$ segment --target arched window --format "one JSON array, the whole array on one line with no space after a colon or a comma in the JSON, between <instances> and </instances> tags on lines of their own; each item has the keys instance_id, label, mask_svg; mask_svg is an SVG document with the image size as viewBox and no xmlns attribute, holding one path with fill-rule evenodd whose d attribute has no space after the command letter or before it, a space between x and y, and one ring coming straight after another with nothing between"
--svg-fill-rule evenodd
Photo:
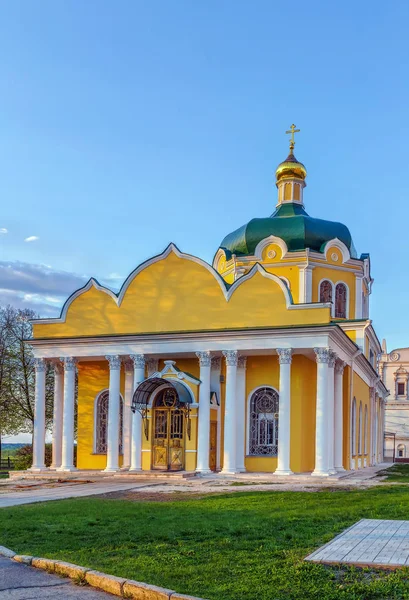
<instances>
[{"instance_id":1,"label":"arched window","mask_svg":"<svg viewBox=\"0 0 409 600\"><path fill-rule=\"evenodd\" d=\"M364 416L364 454L367 454L368 450L367 448L368 434L368 414L367 405L365 405Z\"/></svg>"},{"instance_id":2,"label":"arched window","mask_svg":"<svg viewBox=\"0 0 409 600\"><path fill-rule=\"evenodd\" d=\"M343 283L337 283L335 290L335 318L347 318L347 286Z\"/></svg>"},{"instance_id":3,"label":"arched window","mask_svg":"<svg viewBox=\"0 0 409 600\"><path fill-rule=\"evenodd\" d=\"M353 400L351 414L351 452L354 457L356 454L356 399L354 396Z\"/></svg>"},{"instance_id":4,"label":"arched window","mask_svg":"<svg viewBox=\"0 0 409 600\"><path fill-rule=\"evenodd\" d=\"M278 431L279 421L278 417L279 405L279 395L275 389L267 387L262 387L255 391L250 398L249 427L249 455L260 455L277 456L278 448Z\"/></svg>"},{"instance_id":5,"label":"arched window","mask_svg":"<svg viewBox=\"0 0 409 600\"><path fill-rule=\"evenodd\" d=\"M325 302L332 302L333 298L333 292L332 283L327 280L323 280L320 285L319 296L319 301L324 303Z\"/></svg>"},{"instance_id":6,"label":"arched window","mask_svg":"<svg viewBox=\"0 0 409 600\"><path fill-rule=\"evenodd\" d=\"M362 454L362 407L362 403L361 401L359 406L358 423L358 455Z\"/></svg>"},{"instance_id":7,"label":"arched window","mask_svg":"<svg viewBox=\"0 0 409 600\"><path fill-rule=\"evenodd\" d=\"M404 458L405 456L405 445L401 444L399 444L397 448L398 453L397 451L398 458Z\"/></svg>"},{"instance_id":8,"label":"arched window","mask_svg":"<svg viewBox=\"0 0 409 600\"><path fill-rule=\"evenodd\" d=\"M108 420L109 390L107 390L99 394L96 401L95 428L95 452L99 454L107 454L107 442ZM122 454L123 440L123 401L121 396L120 399L119 431L119 453Z\"/></svg>"}]
</instances>

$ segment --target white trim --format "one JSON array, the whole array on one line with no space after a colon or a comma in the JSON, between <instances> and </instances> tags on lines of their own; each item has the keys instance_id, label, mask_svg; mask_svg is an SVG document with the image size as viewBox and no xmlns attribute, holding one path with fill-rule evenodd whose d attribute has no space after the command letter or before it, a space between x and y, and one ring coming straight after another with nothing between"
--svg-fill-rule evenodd
<instances>
[{"instance_id":1,"label":"white trim","mask_svg":"<svg viewBox=\"0 0 409 600\"><path fill-rule=\"evenodd\" d=\"M262 259L262 253L265 248L272 244L276 244L280 247L282 254L281 258L285 257L288 251L288 248L286 243L283 239L273 235L270 235L259 242L256 247L254 253L254 258Z\"/></svg>"},{"instance_id":2,"label":"white trim","mask_svg":"<svg viewBox=\"0 0 409 600\"><path fill-rule=\"evenodd\" d=\"M323 253L326 258L326 256L329 249L329 248L334 247L340 250L342 255L343 263L347 262L350 258L351 258L350 253L347 247L342 241L337 238L334 238L334 239L327 241L323 249Z\"/></svg>"},{"instance_id":3,"label":"white trim","mask_svg":"<svg viewBox=\"0 0 409 600\"><path fill-rule=\"evenodd\" d=\"M246 414L247 418L246 425L246 457L255 456L259 455L249 455L250 433L250 403L252 395L260 389L265 388L271 389L277 393L279 401L280 403L280 394L278 389L269 384L260 385L253 388L251 392L247 395L246 404ZM266 455L266 458L276 458L278 457Z\"/></svg>"}]
</instances>

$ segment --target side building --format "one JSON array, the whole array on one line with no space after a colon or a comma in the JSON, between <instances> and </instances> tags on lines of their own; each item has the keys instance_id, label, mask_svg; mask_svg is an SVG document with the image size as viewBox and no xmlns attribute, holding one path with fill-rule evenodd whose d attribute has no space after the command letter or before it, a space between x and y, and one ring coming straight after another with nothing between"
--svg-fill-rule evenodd
<instances>
[{"instance_id":1,"label":"side building","mask_svg":"<svg viewBox=\"0 0 409 600\"><path fill-rule=\"evenodd\" d=\"M226 236L217 249L212 266L199 258L181 252L174 244L136 268L127 278L118 295L92 279L66 301L59 318L34 321L32 345L36 359L36 394L33 471L44 471L45 403L45 371L51 367L55 373L53 444L53 468L63 471L82 469L136 472L140 470L250 472L268 472L283 475L302 473L323 476L375 464L382 459L383 409L387 390L378 375L376 357L382 350L369 317L372 283L369 254L357 254L346 225L309 216L304 207L307 168L295 158L292 139L289 156L276 168L277 204L272 216L253 219ZM74 430L77 434L77 465L73 464ZM234 202L230 219L234 222Z\"/></svg>"},{"instance_id":2,"label":"side building","mask_svg":"<svg viewBox=\"0 0 409 600\"><path fill-rule=\"evenodd\" d=\"M382 344L382 353L380 358L379 367L380 375L384 384L391 394L386 398L385 409L385 425L384 448L385 460L390 461L395 460L399 462L409 462L409 348L401 348L395 349L388 353L385 340Z\"/></svg>"}]
</instances>

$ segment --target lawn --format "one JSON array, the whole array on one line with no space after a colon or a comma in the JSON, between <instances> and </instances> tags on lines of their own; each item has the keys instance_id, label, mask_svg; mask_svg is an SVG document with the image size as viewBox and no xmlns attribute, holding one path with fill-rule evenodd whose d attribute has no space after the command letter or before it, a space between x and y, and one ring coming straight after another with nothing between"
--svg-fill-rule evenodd
<instances>
[{"instance_id":1,"label":"lawn","mask_svg":"<svg viewBox=\"0 0 409 600\"><path fill-rule=\"evenodd\" d=\"M332 567L302 562L306 555L361 518L409 519L409 487L395 485L378 487L363 491L328 490L309 493L287 492L238 492L170 502L136 502L125 500L83 498L0 509L0 543L22 553L61 559L95 568L109 573L155 584L212 600L316 600L349 599L353 600L388 599L409 599L409 568L393 572Z\"/></svg>"},{"instance_id":2,"label":"lawn","mask_svg":"<svg viewBox=\"0 0 409 600\"><path fill-rule=\"evenodd\" d=\"M409 483L409 464L401 463L395 463L394 465L385 470L377 472L377 476L386 476L386 481L398 482L399 483Z\"/></svg>"}]
</instances>

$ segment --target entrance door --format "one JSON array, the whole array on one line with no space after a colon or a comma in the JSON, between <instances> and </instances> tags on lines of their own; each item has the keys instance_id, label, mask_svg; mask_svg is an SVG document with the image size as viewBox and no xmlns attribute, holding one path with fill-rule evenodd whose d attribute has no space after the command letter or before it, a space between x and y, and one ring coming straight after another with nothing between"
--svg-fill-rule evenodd
<instances>
[{"instance_id":1,"label":"entrance door","mask_svg":"<svg viewBox=\"0 0 409 600\"><path fill-rule=\"evenodd\" d=\"M216 471L217 463L217 422L210 422L210 435L209 458L209 467L212 471Z\"/></svg>"},{"instance_id":2,"label":"entrance door","mask_svg":"<svg viewBox=\"0 0 409 600\"><path fill-rule=\"evenodd\" d=\"M154 409L154 422L152 448L153 452L152 463L152 469L170 471L184 470L184 415L182 410L178 408L178 401L175 391L166 389L159 398ZM173 407L168 405L173 403Z\"/></svg>"}]
</instances>

